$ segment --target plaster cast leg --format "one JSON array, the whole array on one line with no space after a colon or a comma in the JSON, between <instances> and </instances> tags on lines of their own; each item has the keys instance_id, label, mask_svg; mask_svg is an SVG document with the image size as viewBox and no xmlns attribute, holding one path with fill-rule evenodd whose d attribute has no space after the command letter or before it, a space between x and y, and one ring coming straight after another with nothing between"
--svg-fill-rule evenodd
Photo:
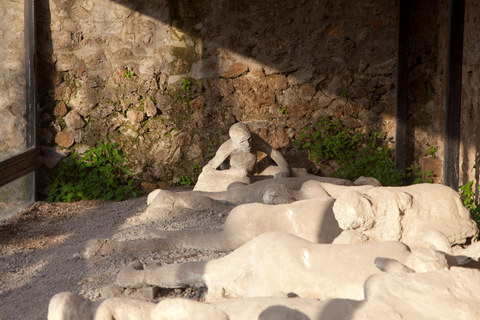
<instances>
[{"instance_id":1,"label":"plaster cast leg","mask_svg":"<svg viewBox=\"0 0 480 320\"><path fill-rule=\"evenodd\" d=\"M181 264L176 264L163 267L153 266L145 266L139 261L135 261L127 267L121 270L117 276L117 286L137 288L148 285L152 285L167 288L177 288L195 285L204 283L203 274L205 270L206 262L200 261L192 262L188 262Z\"/></svg>"},{"instance_id":2,"label":"plaster cast leg","mask_svg":"<svg viewBox=\"0 0 480 320\"><path fill-rule=\"evenodd\" d=\"M111 298L98 301L91 301L71 292L63 292L55 295L50 301L48 309L48 320L129 320L133 319L140 320L151 320L151 313L156 304L139 300L115 298Z\"/></svg>"},{"instance_id":3,"label":"plaster cast leg","mask_svg":"<svg viewBox=\"0 0 480 320\"><path fill-rule=\"evenodd\" d=\"M170 231L154 230L145 230L144 234L145 238L152 239L158 238L163 239L179 238L183 238L201 235L208 234L213 234L218 233L222 231L222 229L208 229L204 230L196 229L190 230L174 230Z\"/></svg>"},{"instance_id":4,"label":"plaster cast leg","mask_svg":"<svg viewBox=\"0 0 480 320\"><path fill-rule=\"evenodd\" d=\"M106 239L90 239L80 245L78 251L81 256L88 259L94 256L99 256L113 254L130 251L157 251L178 249L181 244L181 239L145 239L121 241Z\"/></svg>"}]
</instances>

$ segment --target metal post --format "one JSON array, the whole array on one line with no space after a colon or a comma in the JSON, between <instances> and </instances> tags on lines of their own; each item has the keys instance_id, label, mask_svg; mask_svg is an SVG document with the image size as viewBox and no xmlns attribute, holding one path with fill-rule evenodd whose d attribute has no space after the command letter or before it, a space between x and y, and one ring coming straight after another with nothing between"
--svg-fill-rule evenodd
<instances>
[{"instance_id":1,"label":"metal post","mask_svg":"<svg viewBox=\"0 0 480 320\"><path fill-rule=\"evenodd\" d=\"M409 36L409 16L410 0L399 0L399 14L398 37L397 62L397 72L396 113L395 156L395 160L398 170L405 171L406 169L406 141L407 137L406 128L408 104L408 58Z\"/></svg>"},{"instance_id":2,"label":"metal post","mask_svg":"<svg viewBox=\"0 0 480 320\"><path fill-rule=\"evenodd\" d=\"M449 32L448 41L447 76L446 99L446 113L445 136L444 161L444 184L458 190L459 184L459 155L460 133L461 100L462 78L463 44L465 0L450 0Z\"/></svg>"}]
</instances>

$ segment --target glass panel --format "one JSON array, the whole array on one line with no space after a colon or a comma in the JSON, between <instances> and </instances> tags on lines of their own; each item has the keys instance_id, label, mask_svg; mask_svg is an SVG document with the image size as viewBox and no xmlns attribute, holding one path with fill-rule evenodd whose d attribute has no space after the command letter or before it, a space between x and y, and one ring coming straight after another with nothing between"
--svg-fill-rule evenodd
<instances>
[{"instance_id":1,"label":"glass panel","mask_svg":"<svg viewBox=\"0 0 480 320\"><path fill-rule=\"evenodd\" d=\"M0 221L20 211L26 207L34 201L34 187L35 183L34 179L34 171L1 187L0 188Z\"/></svg>"},{"instance_id":2,"label":"glass panel","mask_svg":"<svg viewBox=\"0 0 480 320\"><path fill-rule=\"evenodd\" d=\"M33 170L33 166L30 160L35 147L35 83L33 59L34 55L34 43L33 0L0 0L0 61L0 168L4 181L9 181L8 177L15 177L27 170ZM0 220L4 219L23 209L35 200L35 173L33 171L0 187ZM19 161L12 166L11 158L19 154Z\"/></svg>"},{"instance_id":3,"label":"glass panel","mask_svg":"<svg viewBox=\"0 0 480 320\"><path fill-rule=\"evenodd\" d=\"M26 95L27 79L26 75L25 44L25 27L24 0L2 0L0 3L0 35L0 161L25 151L27 146Z\"/></svg>"}]
</instances>

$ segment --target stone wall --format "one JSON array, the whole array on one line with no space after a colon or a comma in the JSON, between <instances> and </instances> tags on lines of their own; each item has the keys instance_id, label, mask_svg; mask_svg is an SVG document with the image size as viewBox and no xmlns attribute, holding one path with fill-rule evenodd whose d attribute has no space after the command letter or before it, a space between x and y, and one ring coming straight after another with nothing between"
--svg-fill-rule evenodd
<instances>
[{"instance_id":1,"label":"stone wall","mask_svg":"<svg viewBox=\"0 0 480 320\"><path fill-rule=\"evenodd\" d=\"M25 54L23 1L19 0L0 1L0 21L2 21L0 28L0 117L1 121L0 130L0 161L25 150L26 125L25 118Z\"/></svg>"},{"instance_id":2,"label":"stone wall","mask_svg":"<svg viewBox=\"0 0 480 320\"><path fill-rule=\"evenodd\" d=\"M386 133L385 144L394 148L396 57L398 16L398 1L367 0L355 2L319 0L215 1L193 0L120 0L39 0L37 4L37 33L40 113L41 171L47 182L50 170L62 156L74 149L82 151L108 137L119 144L131 163L136 180L146 189L176 184L182 175L196 176L195 168L206 163L225 139L230 125L241 120L285 155L290 163L320 174L329 174L333 168L317 167L295 148L293 143L304 126L317 123L325 114L338 118L350 128ZM412 4L410 59L409 163L420 164L424 170L435 170L437 182L442 178L446 47L448 12L448 3L425 0ZM435 159L426 153L432 147L438 148ZM476 100L469 102L475 110Z\"/></svg>"},{"instance_id":3,"label":"stone wall","mask_svg":"<svg viewBox=\"0 0 480 320\"><path fill-rule=\"evenodd\" d=\"M133 173L146 189L177 182L181 175L195 175L194 166L205 164L220 144L227 139L228 127L238 121L243 121L275 147L281 150L292 164L315 170L315 166L296 150L292 143L306 124L314 124L326 114L339 118L349 127L384 132L391 141L394 130L397 6L395 1L364 1L353 4L347 1L307 1L277 0L265 1L139 1L40 0L37 5L37 34L40 80L42 167L53 167L61 154L73 149L82 151L108 136L119 144L133 166Z\"/></svg>"}]
</instances>

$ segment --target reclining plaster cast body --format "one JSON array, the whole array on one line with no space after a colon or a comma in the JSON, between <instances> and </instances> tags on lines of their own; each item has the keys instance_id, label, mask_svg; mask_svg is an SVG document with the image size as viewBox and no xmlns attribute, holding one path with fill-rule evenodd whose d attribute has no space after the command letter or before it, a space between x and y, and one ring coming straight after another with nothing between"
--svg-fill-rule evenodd
<instances>
[{"instance_id":1,"label":"reclining plaster cast body","mask_svg":"<svg viewBox=\"0 0 480 320\"><path fill-rule=\"evenodd\" d=\"M93 239L81 245L81 252L84 257L130 251L148 250L155 251L176 248L200 248L226 251L235 249L262 233L273 231L285 232L293 234L310 241L320 243L331 243L341 232L332 210L335 199L329 194L338 195L344 188L334 185L323 183L314 180L310 180L303 183L299 191L285 189L285 185L274 185L266 190L263 196L271 201L284 201L285 197L293 197L297 199L305 199L291 203L268 205L260 203L251 203L237 206L229 213L222 231L150 231L150 237L157 239L144 239L124 241ZM349 187L363 192L374 187L370 186L353 186ZM165 195L176 195L168 191ZM163 191L157 197L164 195Z\"/></svg>"},{"instance_id":2,"label":"reclining plaster cast body","mask_svg":"<svg viewBox=\"0 0 480 320\"><path fill-rule=\"evenodd\" d=\"M122 287L140 287L150 285L167 288L172 288L206 284L208 288L207 301L214 301L224 299L236 299L248 297L262 297L275 295L279 292L286 294L293 293L301 297L321 299L332 298L363 299L363 284L368 277L379 272L375 264L375 259L396 260L413 270L427 271L448 267L448 262L444 255L428 249L424 249L412 253L407 246L399 242L389 242L355 245L316 244L287 233L264 233L222 258L210 261L190 262L162 267L149 265L144 267L138 260L117 275L117 284Z\"/></svg>"},{"instance_id":3,"label":"reclining plaster cast body","mask_svg":"<svg viewBox=\"0 0 480 320\"><path fill-rule=\"evenodd\" d=\"M365 320L388 319L457 319L460 315L465 319L477 319L480 314L480 300L476 294L480 289L480 270L454 267L450 269L437 270L421 273L382 273L369 277L364 286L365 300L361 301L344 299L329 299L321 301L309 298L260 297L232 300L223 300L208 304L186 299L164 299L157 304L129 299L110 298L98 301L89 301L72 292L64 292L57 294L50 300L48 315L48 320L125 320L133 317L137 320L181 320L185 319L210 320L236 320L269 319L283 320L294 319Z\"/></svg>"},{"instance_id":4,"label":"reclining plaster cast body","mask_svg":"<svg viewBox=\"0 0 480 320\"><path fill-rule=\"evenodd\" d=\"M225 191L230 184L236 182L250 183L249 175L250 176L258 173L257 160L257 150L266 153L277 165L277 169L275 173L276 178L286 177L290 176L289 166L280 152L272 147L258 135L250 132L247 126L243 123L236 123L230 127L229 131L230 139L225 142L220 146L215 155L203 169L193 190L202 191ZM229 160L229 168L225 170L216 170L227 160Z\"/></svg>"},{"instance_id":5,"label":"reclining plaster cast body","mask_svg":"<svg viewBox=\"0 0 480 320\"><path fill-rule=\"evenodd\" d=\"M150 237L159 239L135 240L123 242L98 239L90 240L82 251L85 257L97 254L104 254L132 250L161 250L169 248L199 248L223 250L232 250L261 233L272 231L288 232L313 242L330 243L358 243L388 241L401 241L412 247L428 247L452 254L451 245L463 243L470 237L475 237L478 231L467 210L463 207L458 195L453 189L440 185L427 184L402 187L344 186L310 180L303 183L298 191L293 190L280 182L284 180L297 189L303 178L286 178L286 179L269 179L273 182L269 185L267 180L258 182L259 188L247 195L265 202L288 203L274 206L256 203L237 206L230 214L222 231L169 231L150 232ZM185 203L188 199L194 203L199 203L208 198L196 192L177 193L161 190L155 194L155 200L164 204L173 198L176 203ZM238 186L239 194L257 184ZM336 219L345 231L333 240L338 231ZM336 220L331 218L331 210L332 198L337 198L333 205L333 210ZM289 202L299 199L306 199L301 201Z\"/></svg>"},{"instance_id":6,"label":"reclining plaster cast body","mask_svg":"<svg viewBox=\"0 0 480 320\"><path fill-rule=\"evenodd\" d=\"M346 190L343 186L351 186L361 192L378 185L378 180L361 178L353 183L349 180L317 176L306 174L305 176L299 177L268 179L249 184L235 183L231 185L227 191L215 192L186 191L180 192L158 189L149 194L147 210L139 218L139 222L163 221L178 217L185 216L206 210L213 210L217 212L228 212L235 206L248 203L283 204L305 199L328 196L336 198ZM307 186L311 189L301 186L308 181L317 181L321 183L317 187Z\"/></svg>"}]
</instances>

